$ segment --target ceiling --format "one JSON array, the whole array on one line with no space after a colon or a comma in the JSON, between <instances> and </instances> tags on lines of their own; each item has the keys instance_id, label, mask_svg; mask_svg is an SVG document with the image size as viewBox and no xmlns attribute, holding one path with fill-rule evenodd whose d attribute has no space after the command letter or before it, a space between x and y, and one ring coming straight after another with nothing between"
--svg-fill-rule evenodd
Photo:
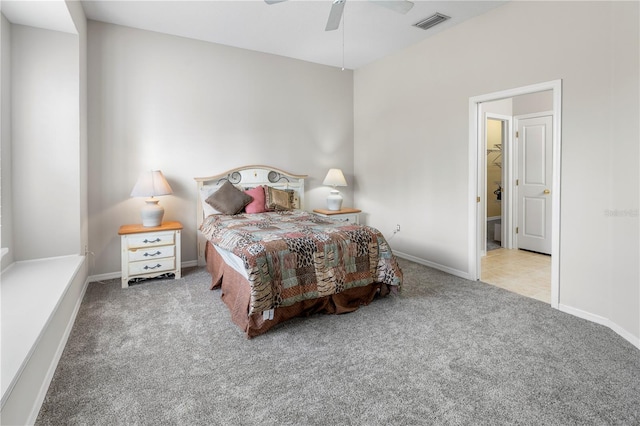
<instances>
[{"instance_id":1,"label":"ceiling","mask_svg":"<svg viewBox=\"0 0 640 426\"><path fill-rule=\"evenodd\" d=\"M405 16L376 4L376 0L348 0L344 9L344 20L338 30L328 32L324 30L333 0L292 0L270 5L261 0L208 1L128 0L82 0L87 18L100 21L206 41L289 57L330 66L356 69L503 4L507 0L491 1L437 1L413 0L414 6ZM10 22L64 31L65 23L59 11L66 7L63 0L32 1L28 0L1 0L2 11ZM436 12L451 16L449 20L427 31L411 26ZM51 27L47 27L46 21L51 21Z\"/></svg>"},{"instance_id":2,"label":"ceiling","mask_svg":"<svg viewBox=\"0 0 640 426\"><path fill-rule=\"evenodd\" d=\"M14 0L10 1L0 0L0 10L5 17L12 23L57 31L72 33L76 32L76 30L68 10L63 0L47 1L28 1L22 0L18 1Z\"/></svg>"}]
</instances>

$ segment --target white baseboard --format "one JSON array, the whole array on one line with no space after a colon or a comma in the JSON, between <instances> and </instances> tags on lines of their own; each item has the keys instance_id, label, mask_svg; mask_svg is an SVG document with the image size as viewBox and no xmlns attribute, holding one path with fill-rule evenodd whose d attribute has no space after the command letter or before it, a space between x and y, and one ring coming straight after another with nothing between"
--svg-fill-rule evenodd
<instances>
[{"instance_id":1,"label":"white baseboard","mask_svg":"<svg viewBox=\"0 0 640 426\"><path fill-rule=\"evenodd\" d=\"M604 317L597 315L569 306L560 303L557 308L561 311L575 316L607 327L629 342L637 348L640 349L640 338L636 336L619 326L619 325Z\"/></svg>"},{"instance_id":2,"label":"white baseboard","mask_svg":"<svg viewBox=\"0 0 640 426\"><path fill-rule=\"evenodd\" d=\"M609 320L601 316L590 313L576 308L561 304L559 304L558 309L563 312L567 313L580 318L588 320L595 323L603 325L608 326Z\"/></svg>"},{"instance_id":3,"label":"white baseboard","mask_svg":"<svg viewBox=\"0 0 640 426\"><path fill-rule=\"evenodd\" d=\"M394 250L393 253L398 257L402 258L427 266L437 269L455 276L469 280L474 280L469 273L452 268L433 262L423 259L404 253Z\"/></svg>"},{"instance_id":4,"label":"white baseboard","mask_svg":"<svg viewBox=\"0 0 640 426\"><path fill-rule=\"evenodd\" d=\"M113 273L108 273L102 274L92 275L88 277L88 281L91 282L99 282L114 279L121 278L121 272L111 272Z\"/></svg>"},{"instance_id":5,"label":"white baseboard","mask_svg":"<svg viewBox=\"0 0 640 426\"><path fill-rule=\"evenodd\" d=\"M114 279L118 279L122 277L121 271L109 273L102 274L92 275L88 278L89 282L99 282ZM198 266L196 259L191 261L181 262L181 268L195 267Z\"/></svg>"},{"instance_id":6,"label":"white baseboard","mask_svg":"<svg viewBox=\"0 0 640 426\"><path fill-rule=\"evenodd\" d=\"M198 266L197 260L191 260L193 261L189 261L183 262L181 264L182 266L180 267L185 268L190 267L194 267Z\"/></svg>"}]
</instances>

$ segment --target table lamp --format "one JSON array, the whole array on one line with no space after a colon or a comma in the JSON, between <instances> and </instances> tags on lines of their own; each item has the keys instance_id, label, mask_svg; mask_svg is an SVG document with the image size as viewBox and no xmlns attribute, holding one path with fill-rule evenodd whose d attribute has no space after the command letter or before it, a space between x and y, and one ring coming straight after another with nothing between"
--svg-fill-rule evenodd
<instances>
[{"instance_id":1,"label":"table lamp","mask_svg":"<svg viewBox=\"0 0 640 426\"><path fill-rule=\"evenodd\" d=\"M160 170L142 172L131 193L131 197L150 197L145 200L146 204L142 207L141 212L142 223L144 227L153 227L161 225L164 212L164 208L158 204L158 200L155 196L167 195L172 194L172 190L165 178Z\"/></svg>"},{"instance_id":2,"label":"table lamp","mask_svg":"<svg viewBox=\"0 0 640 426\"><path fill-rule=\"evenodd\" d=\"M338 186L347 186L347 183L343 174L340 169L330 169L325 178L322 185L332 186L333 188L327 198L327 209L333 211L339 211L341 208L343 199L340 193L336 188Z\"/></svg>"}]
</instances>

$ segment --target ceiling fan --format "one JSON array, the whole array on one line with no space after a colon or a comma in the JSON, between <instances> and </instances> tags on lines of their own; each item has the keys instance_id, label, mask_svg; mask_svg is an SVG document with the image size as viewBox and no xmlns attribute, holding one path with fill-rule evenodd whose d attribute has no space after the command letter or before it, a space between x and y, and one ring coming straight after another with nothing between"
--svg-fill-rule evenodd
<instances>
[{"instance_id":1,"label":"ceiling fan","mask_svg":"<svg viewBox=\"0 0 640 426\"><path fill-rule=\"evenodd\" d=\"M326 26L325 31L332 31L338 29L341 21L346 0L333 0L332 6L330 12ZM368 0L380 6L390 9L399 13L405 14L413 7L414 3L408 0ZM285 0L263 0L269 5L287 1Z\"/></svg>"}]
</instances>

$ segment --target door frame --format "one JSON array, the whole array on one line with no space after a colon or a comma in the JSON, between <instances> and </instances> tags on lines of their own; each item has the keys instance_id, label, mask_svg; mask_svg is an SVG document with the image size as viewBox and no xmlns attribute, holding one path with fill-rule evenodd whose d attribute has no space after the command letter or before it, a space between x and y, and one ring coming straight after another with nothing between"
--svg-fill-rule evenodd
<instances>
[{"instance_id":1,"label":"door frame","mask_svg":"<svg viewBox=\"0 0 640 426\"><path fill-rule=\"evenodd\" d=\"M486 211L480 212L485 203L481 202L485 196L480 190L480 184L486 172L481 167L480 156L486 153L484 138L481 132L484 126L480 122L485 119L481 115L481 103L500 100L533 93L551 90L553 98L553 157L552 166L553 170L552 193L552 242L551 265L551 306L557 309L559 305L560 273L560 219L561 145L561 132L562 122L561 118L562 100L562 79L540 83L486 94L469 98L469 190L468 215L469 237L468 254L469 274L473 280L479 280L481 272L480 220L486 216Z\"/></svg>"}]
</instances>

